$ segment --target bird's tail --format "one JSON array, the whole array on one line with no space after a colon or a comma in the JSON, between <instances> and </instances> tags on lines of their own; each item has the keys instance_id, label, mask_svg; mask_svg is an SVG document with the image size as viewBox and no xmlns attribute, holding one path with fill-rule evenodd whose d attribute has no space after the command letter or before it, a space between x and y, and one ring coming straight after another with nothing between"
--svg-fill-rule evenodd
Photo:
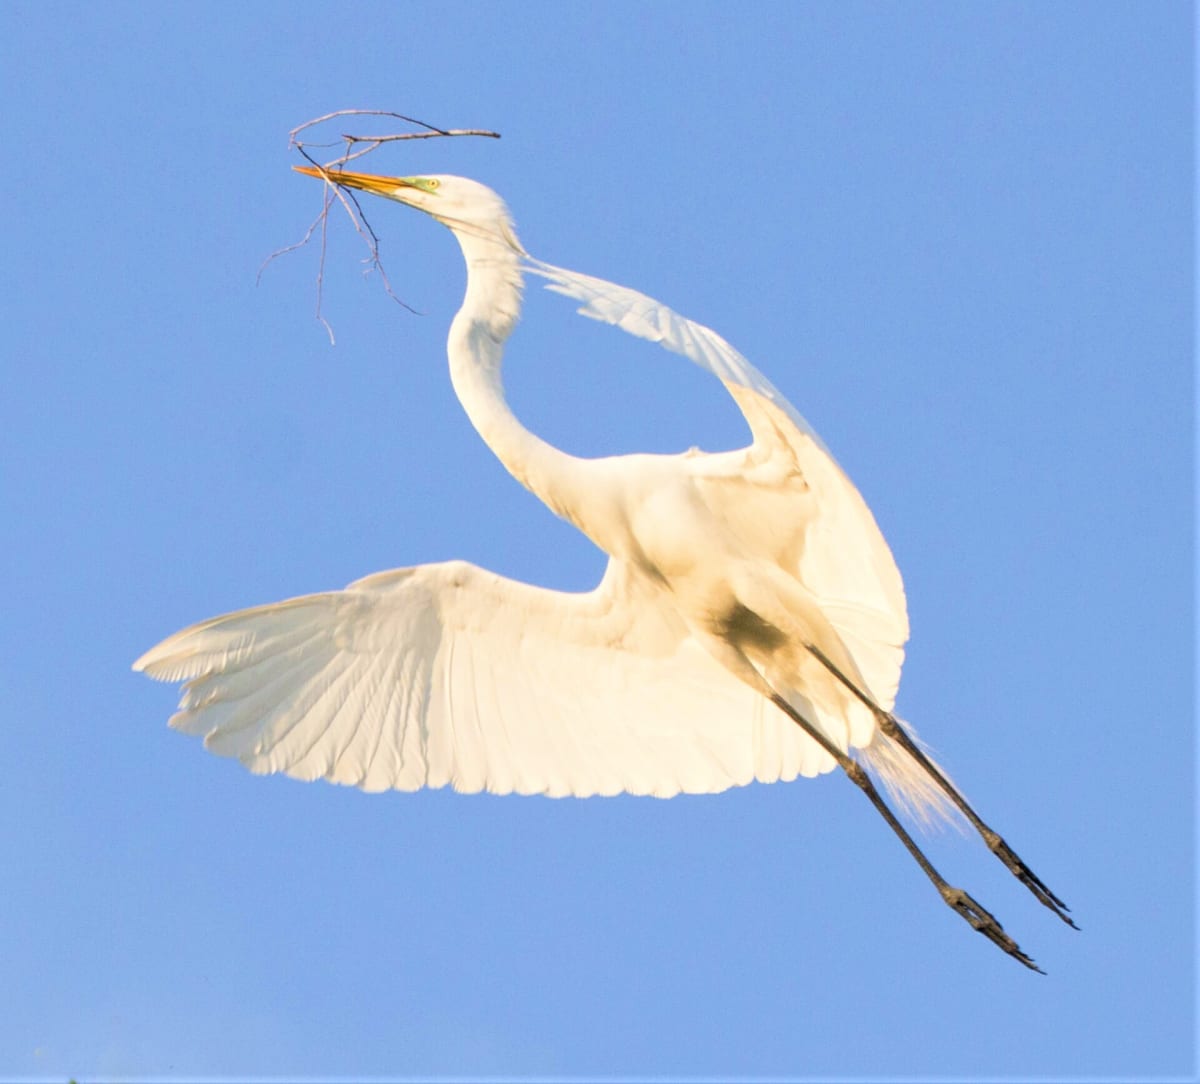
<instances>
[{"instance_id":1,"label":"bird's tail","mask_svg":"<svg viewBox=\"0 0 1200 1084\"><path fill-rule=\"evenodd\" d=\"M965 821L960 811L949 796L928 771L898 742L877 729L874 738L867 747L857 750L857 757L882 784L890 797L907 817L927 832L950 824L961 832L965 829ZM910 726L902 720L896 719L950 786L954 784Z\"/></svg>"}]
</instances>

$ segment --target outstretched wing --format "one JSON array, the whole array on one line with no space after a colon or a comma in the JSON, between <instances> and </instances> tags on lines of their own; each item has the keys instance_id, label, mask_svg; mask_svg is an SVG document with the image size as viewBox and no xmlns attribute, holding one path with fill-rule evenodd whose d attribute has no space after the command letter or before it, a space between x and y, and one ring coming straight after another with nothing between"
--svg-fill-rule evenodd
<instances>
[{"instance_id":1,"label":"outstretched wing","mask_svg":"<svg viewBox=\"0 0 1200 1084\"><path fill-rule=\"evenodd\" d=\"M632 289L526 257L525 270L547 280L547 288L582 303L579 312L684 356L721 379L745 417L755 438L746 462L764 466L766 474L791 468L813 500L805 502L805 515L792 517L797 538L789 548L795 555L795 567L789 569L817 599L853 657L877 704L889 710L895 701L909 628L902 580L890 550L864 500L810 425L762 373L717 333L678 314L652 298Z\"/></svg>"},{"instance_id":2,"label":"outstretched wing","mask_svg":"<svg viewBox=\"0 0 1200 1084\"><path fill-rule=\"evenodd\" d=\"M307 781L320 778L373 790L452 786L458 791L563 795L708 793L749 782L787 780L832 769L832 760L767 701L729 675L691 640L671 612L655 603L654 592L614 561L598 589L586 594L561 593L514 582L460 561L375 574L337 592L313 595L218 617L176 633L140 658L133 667L161 680L187 682L172 727L203 737L211 752L237 758L256 773L282 772Z\"/></svg>"}]
</instances>

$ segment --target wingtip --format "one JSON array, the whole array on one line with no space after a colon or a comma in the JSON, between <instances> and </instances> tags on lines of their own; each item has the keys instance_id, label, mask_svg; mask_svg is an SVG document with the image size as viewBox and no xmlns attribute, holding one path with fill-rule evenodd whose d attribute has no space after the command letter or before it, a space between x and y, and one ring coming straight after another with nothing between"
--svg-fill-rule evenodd
<instances>
[{"instance_id":1,"label":"wingtip","mask_svg":"<svg viewBox=\"0 0 1200 1084\"><path fill-rule=\"evenodd\" d=\"M139 673L143 673L152 678L157 676L154 672L153 668L157 662L161 662L161 649L164 644L160 643L141 654L131 665L131 671Z\"/></svg>"},{"instance_id":2,"label":"wingtip","mask_svg":"<svg viewBox=\"0 0 1200 1084\"><path fill-rule=\"evenodd\" d=\"M163 665L170 661L172 656L161 649L170 641L164 641L144 653L131 664L131 671L141 673L154 680L167 681L182 680L170 669L165 669Z\"/></svg>"}]
</instances>

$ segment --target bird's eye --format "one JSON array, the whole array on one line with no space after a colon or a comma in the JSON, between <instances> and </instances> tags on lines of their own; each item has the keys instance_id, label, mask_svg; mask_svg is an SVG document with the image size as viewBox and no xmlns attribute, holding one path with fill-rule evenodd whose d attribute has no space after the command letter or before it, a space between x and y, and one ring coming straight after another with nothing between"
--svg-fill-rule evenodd
<instances>
[{"instance_id":1,"label":"bird's eye","mask_svg":"<svg viewBox=\"0 0 1200 1084\"><path fill-rule=\"evenodd\" d=\"M427 183L429 189L434 190L438 188L440 184L440 181L436 179L429 179Z\"/></svg>"}]
</instances>

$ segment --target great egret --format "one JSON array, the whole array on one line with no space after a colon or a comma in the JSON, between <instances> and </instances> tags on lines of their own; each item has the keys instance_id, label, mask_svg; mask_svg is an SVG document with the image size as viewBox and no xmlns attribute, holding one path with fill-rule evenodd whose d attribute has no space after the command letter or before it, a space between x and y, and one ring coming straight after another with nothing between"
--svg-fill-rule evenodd
<instances>
[{"instance_id":1,"label":"great egret","mask_svg":"<svg viewBox=\"0 0 1200 1084\"><path fill-rule=\"evenodd\" d=\"M187 682L171 725L255 771L355 785L371 791L451 785L459 791L562 795L702 793L842 769L867 796L952 908L1008 954L1038 970L989 912L938 874L883 800L863 766L880 776L892 794L922 815L952 801L1036 898L1073 926L1064 905L977 815L892 714L908 627L902 582L892 556L864 501L812 429L769 382L721 337L638 292L536 260L520 245L507 207L496 193L476 181L450 176L395 178L300 168L300 172L423 210L448 227L460 243L469 273L464 303L451 324L448 347L452 384L473 425L514 477L601 547L611 558L601 584L588 594L568 594L517 583L458 560L378 573L334 591L236 612L183 629L138 658L133 668L160 680ZM720 379L749 423L753 443L739 451L581 459L562 453L523 428L505 401L501 376L502 349L518 318L524 271L583 304L580 311L688 357Z\"/></svg>"}]
</instances>

